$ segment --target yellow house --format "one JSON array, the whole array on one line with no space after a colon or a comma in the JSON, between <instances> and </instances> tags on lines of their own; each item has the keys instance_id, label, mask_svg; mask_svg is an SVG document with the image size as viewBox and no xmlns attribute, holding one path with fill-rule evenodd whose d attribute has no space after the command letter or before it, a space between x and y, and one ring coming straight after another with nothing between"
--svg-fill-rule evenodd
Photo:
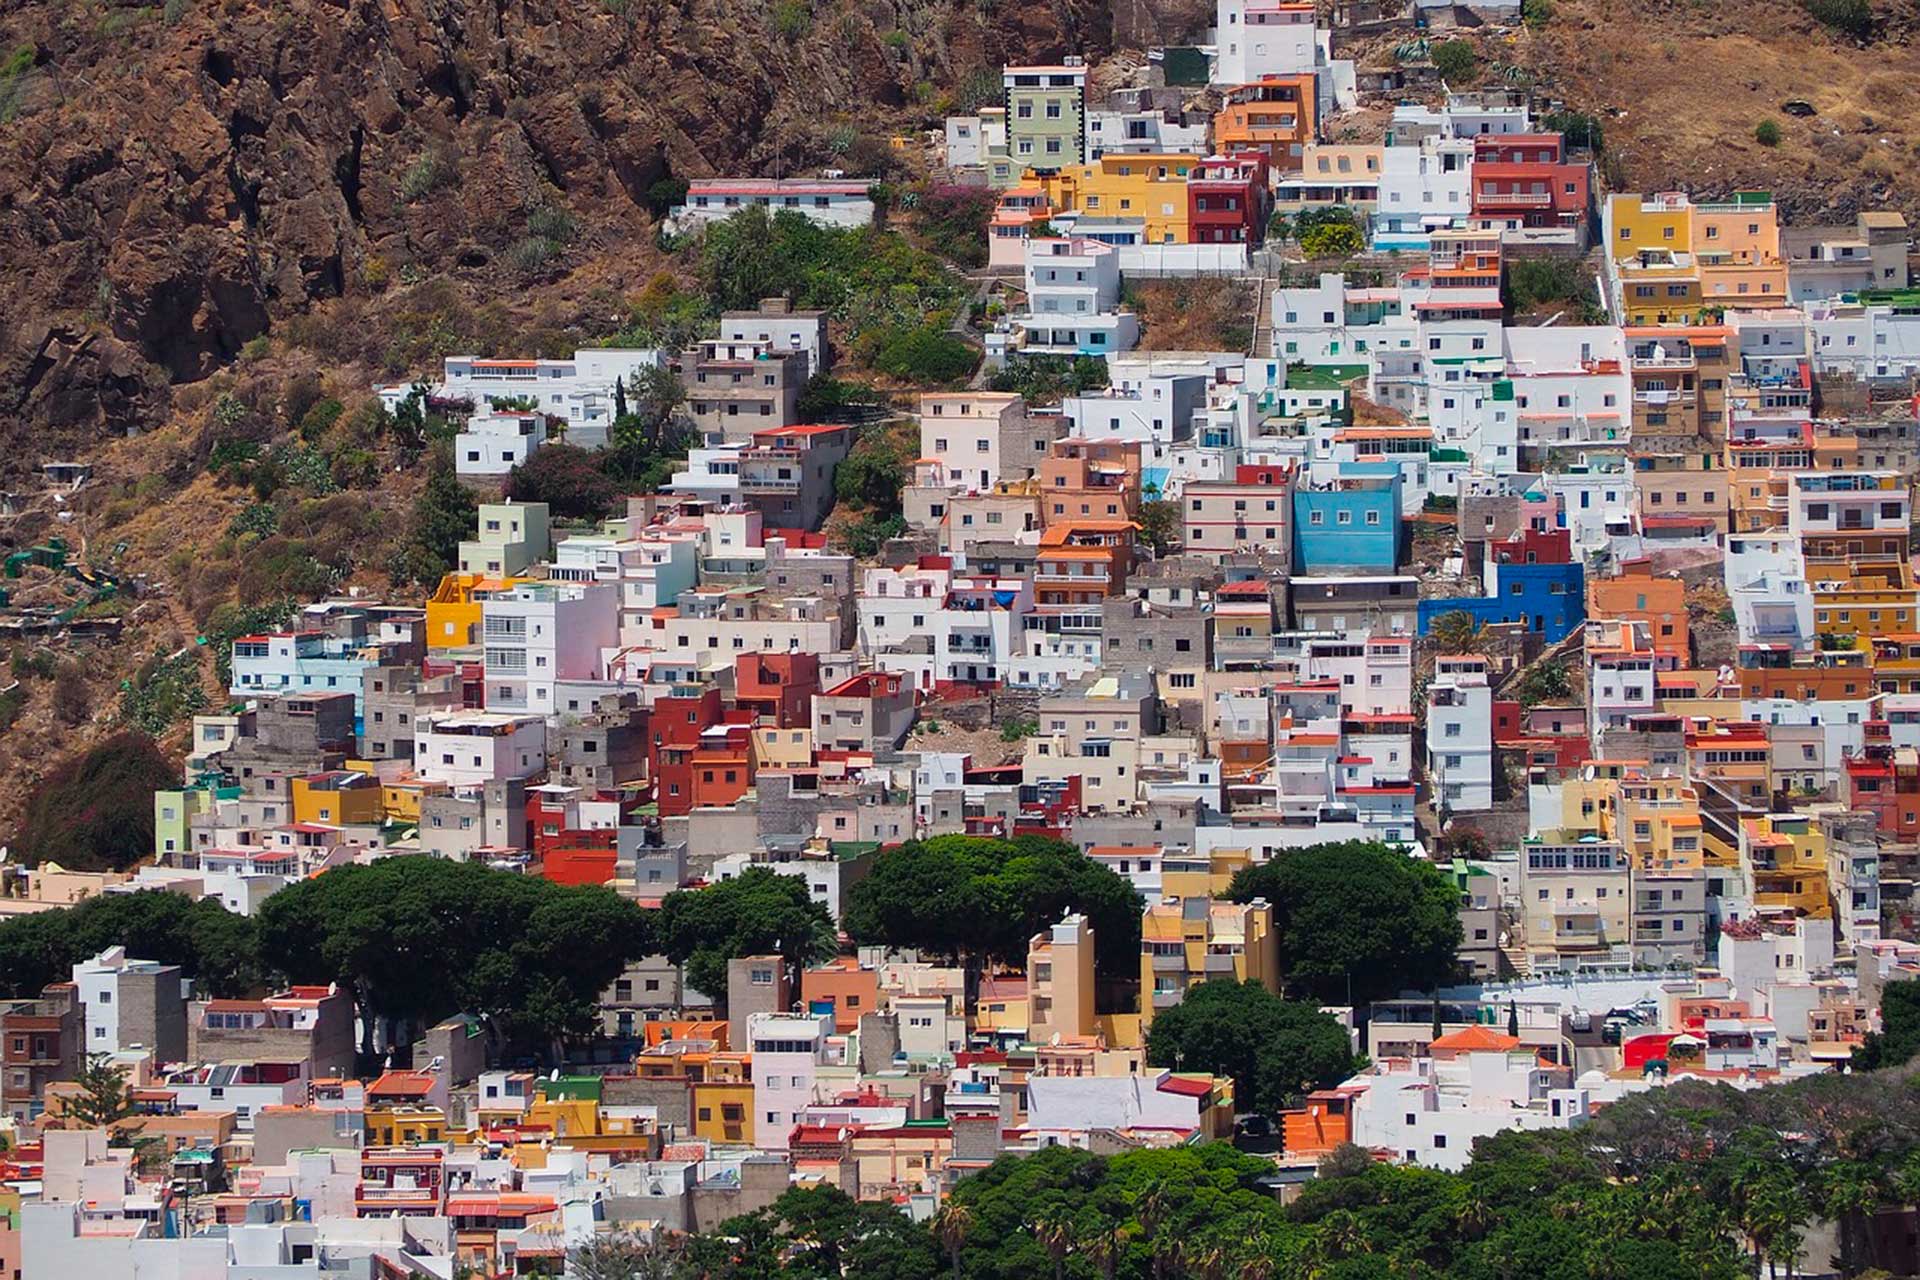
<instances>
[{"instance_id":1,"label":"yellow house","mask_svg":"<svg viewBox=\"0 0 1920 1280\"><path fill-rule=\"evenodd\" d=\"M1242 904L1198 897L1164 901L1145 909L1142 922L1140 1007L1144 1034L1157 1011L1177 1005L1191 986L1208 980L1257 981L1277 994L1280 989L1278 946L1271 905L1261 903Z\"/></svg>"},{"instance_id":2,"label":"yellow house","mask_svg":"<svg viewBox=\"0 0 1920 1280\"><path fill-rule=\"evenodd\" d=\"M1224 896L1236 872L1252 864L1251 848L1216 848L1208 852L1183 854L1169 853L1162 856L1162 896L1169 898L1208 898Z\"/></svg>"},{"instance_id":3,"label":"yellow house","mask_svg":"<svg viewBox=\"0 0 1920 1280\"><path fill-rule=\"evenodd\" d=\"M1828 561L1808 568L1814 606L1816 635L1850 639L1855 637L1908 632L1920 617L1920 600L1903 561L1849 561L1841 562ZM1863 671L1863 688L1869 686Z\"/></svg>"},{"instance_id":4,"label":"yellow house","mask_svg":"<svg viewBox=\"0 0 1920 1280\"><path fill-rule=\"evenodd\" d=\"M1821 919L1830 915L1826 841L1818 823L1806 814L1774 814L1742 820L1741 839L1744 860L1752 884L1755 907L1761 910L1781 910Z\"/></svg>"},{"instance_id":5,"label":"yellow house","mask_svg":"<svg viewBox=\"0 0 1920 1280\"><path fill-rule=\"evenodd\" d=\"M429 651L466 648L480 644L481 610L481 593L507 590L533 579L471 573L453 572L444 575L434 592L426 602L426 643Z\"/></svg>"},{"instance_id":6,"label":"yellow house","mask_svg":"<svg viewBox=\"0 0 1920 1280\"><path fill-rule=\"evenodd\" d=\"M1698 870L1704 865L1703 826L1696 794L1675 777L1639 777L1622 782L1620 789L1619 820L1621 842L1639 870Z\"/></svg>"},{"instance_id":7,"label":"yellow house","mask_svg":"<svg viewBox=\"0 0 1920 1280\"><path fill-rule=\"evenodd\" d=\"M403 1146L440 1142L449 1132L447 1117L442 1108L408 1103L381 1104L369 1103L364 1114L368 1146Z\"/></svg>"},{"instance_id":8,"label":"yellow house","mask_svg":"<svg viewBox=\"0 0 1920 1280\"><path fill-rule=\"evenodd\" d=\"M1030 1011L1027 978L998 975L981 978L976 999L970 1013L970 1031L996 1039L1026 1040L1030 1025Z\"/></svg>"},{"instance_id":9,"label":"yellow house","mask_svg":"<svg viewBox=\"0 0 1920 1280\"><path fill-rule=\"evenodd\" d=\"M748 1080L714 1080L692 1084L692 1134L718 1144L753 1146L756 1142L753 1084Z\"/></svg>"},{"instance_id":10,"label":"yellow house","mask_svg":"<svg viewBox=\"0 0 1920 1280\"><path fill-rule=\"evenodd\" d=\"M952 1150L951 1122L942 1120L910 1120L900 1127L881 1129L863 1129L854 1135L850 1144L858 1173L858 1197L863 1200L889 1200L896 1195L935 1190Z\"/></svg>"},{"instance_id":11,"label":"yellow house","mask_svg":"<svg viewBox=\"0 0 1920 1280\"><path fill-rule=\"evenodd\" d=\"M373 775L358 771L336 770L292 779L291 788L295 822L338 826L347 825L378 825L384 818L384 788Z\"/></svg>"},{"instance_id":12,"label":"yellow house","mask_svg":"<svg viewBox=\"0 0 1920 1280\"><path fill-rule=\"evenodd\" d=\"M771 770L805 769L813 763L813 737L811 729L803 727L782 728L770 726L759 726L751 731L752 757L756 771Z\"/></svg>"},{"instance_id":13,"label":"yellow house","mask_svg":"<svg viewBox=\"0 0 1920 1280\"><path fill-rule=\"evenodd\" d=\"M411 776L382 783L382 806L389 820L407 824L419 824L422 799L427 795L440 794L448 790L447 784Z\"/></svg>"},{"instance_id":14,"label":"yellow house","mask_svg":"<svg viewBox=\"0 0 1920 1280\"><path fill-rule=\"evenodd\" d=\"M1032 177L1041 185L1053 209L1077 211L1089 218L1140 220L1145 222L1144 241L1153 244L1188 244L1190 231L1187 177L1202 157L1189 153L1150 153L1146 154L1107 154L1090 163L1065 166L1056 173Z\"/></svg>"},{"instance_id":15,"label":"yellow house","mask_svg":"<svg viewBox=\"0 0 1920 1280\"><path fill-rule=\"evenodd\" d=\"M1695 204L1682 193L1621 193L1609 197L1604 209L1604 236L1610 277L1616 299L1628 325L1701 323L1712 310L1775 307L1787 302L1788 292L1777 210L1769 192L1737 192L1730 200Z\"/></svg>"}]
</instances>

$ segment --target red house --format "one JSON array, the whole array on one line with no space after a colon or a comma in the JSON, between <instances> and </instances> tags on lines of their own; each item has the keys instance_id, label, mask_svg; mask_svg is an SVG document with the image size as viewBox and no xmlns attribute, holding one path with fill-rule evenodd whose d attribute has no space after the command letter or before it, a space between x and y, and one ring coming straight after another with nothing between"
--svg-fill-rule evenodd
<instances>
[{"instance_id":1,"label":"red house","mask_svg":"<svg viewBox=\"0 0 1920 1280\"><path fill-rule=\"evenodd\" d=\"M1259 244L1269 217L1267 158L1259 153L1240 153L1232 155L1208 157L1191 171L1188 183L1190 242L1197 244Z\"/></svg>"},{"instance_id":2,"label":"red house","mask_svg":"<svg viewBox=\"0 0 1920 1280\"><path fill-rule=\"evenodd\" d=\"M1503 219L1509 227L1575 227L1586 225L1590 201L1591 166L1566 160L1562 136L1556 133L1491 135L1476 139L1472 175L1472 214L1477 218Z\"/></svg>"},{"instance_id":3,"label":"red house","mask_svg":"<svg viewBox=\"0 0 1920 1280\"><path fill-rule=\"evenodd\" d=\"M812 698L820 689L818 656L810 653L787 652L743 653L735 662L735 704L742 712L750 712L757 722L781 728L802 728L810 726Z\"/></svg>"}]
</instances>

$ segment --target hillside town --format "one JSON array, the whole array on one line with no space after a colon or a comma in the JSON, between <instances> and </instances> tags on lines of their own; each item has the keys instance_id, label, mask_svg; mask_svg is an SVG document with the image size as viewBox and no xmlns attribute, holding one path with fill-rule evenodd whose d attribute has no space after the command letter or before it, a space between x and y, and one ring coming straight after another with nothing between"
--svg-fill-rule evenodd
<instances>
[{"instance_id":1,"label":"hillside town","mask_svg":"<svg viewBox=\"0 0 1920 1280\"><path fill-rule=\"evenodd\" d=\"M153 842L126 871L8 865L0 907L7 972L46 972L0 1004L0 1275L204 1280L582 1275L595 1248L722 1237L821 1188L931 1231L926 1274L1009 1275L963 1261L970 1180L1019 1161L1232 1147L1260 1162L1260 1194L1287 1205L1338 1155L1456 1175L1503 1134L1569 1131L1688 1082L1752 1092L1852 1071L1919 1025L1920 901L1920 590L1913 530L1920 405L1920 299L1911 229L1897 211L1863 210L1844 226L1791 224L1768 191L1615 191L1596 159L1595 122L1517 88L1456 92L1424 61L1390 84L1355 67L1312 2L1217 0L1210 44L1155 50L1118 84L1081 60L1004 67L998 103L951 116L931 147L943 183L990 193L974 286L985 321L981 373L819 414L805 400L843 359L834 316L773 295L682 344L455 354L376 390L385 413L440 416L474 521L425 599L330 591L221 646L219 703L194 715L183 775L152 796ZM642 395L663 396L686 450L601 521L514 496L513 478L549 450L614 448ZM839 230L872 225L887 203L865 176L691 178L666 225L695 238L753 211ZM1172 280L1245 298L1245 341L1230 350L1151 345L1135 286ZM888 430L910 441L893 525L862 547L841 537L848 469ZM1434 21L1518 24L1519 4L1421 4ZM1053 1274L1116 1275L1091 1246L1060 1244ZM1920 1261L1907 1226L1873 1246L1891 1272ZM1044 391L991 389L994 372L1059 374ZM1239 1273L1151 1255L1154 1276ZM65 545L23 552L19 569L66 563Z\"/></svg>"}]
</instances>

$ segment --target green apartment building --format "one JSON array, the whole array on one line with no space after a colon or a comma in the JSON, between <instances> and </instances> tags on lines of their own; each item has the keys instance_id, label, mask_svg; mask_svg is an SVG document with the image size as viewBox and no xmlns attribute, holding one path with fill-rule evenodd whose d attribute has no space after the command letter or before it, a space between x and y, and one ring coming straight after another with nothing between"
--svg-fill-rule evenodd
<instances>
[{"instance_id":1,"label":"green apartment building","mask_svg":"<svg viewBox=\"0 0 1920 1280\"><path fill-rule=\"evenodd\" d=\"M1015 179L1028 168L1046 172L1085 162L1086 67L1076 59L1058 66L1008 66L1003 72L1008 154Z\"/></svg>"}]
</instances>

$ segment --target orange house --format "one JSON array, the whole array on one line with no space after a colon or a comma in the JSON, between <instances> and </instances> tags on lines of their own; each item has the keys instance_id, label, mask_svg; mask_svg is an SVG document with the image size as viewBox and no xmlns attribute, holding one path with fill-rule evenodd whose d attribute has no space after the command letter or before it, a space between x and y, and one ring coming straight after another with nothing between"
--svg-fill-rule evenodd
<instances>
[{"instance_id":1,"label":"orange house","mask_svg":"<svg viewBox=\"0 0 1920 1280\"><path fill-rule=\"evenodd\" d=\"M1071 438L1056 441L1050 454L1040 462L1039 481L1043 526L1070 520L1131 519L1138 511L1141 470L1140 442Z\"/></svg>"},{"instance_id":2,"label":"orange house","mask_svg":"<svg viewBox=\"0 0 1920 1280\"><path fill-rule=\"evenodd\" d=\"M1035 589L1040 604L1093 605L1124 591L1132 556L1134 526L1129 520L1102 520L1078 520L1051 525L1043 533L1034 566Z\"/></svg>"},{"instance_id":3,"label":"orange house","mask_svg":"<svg viewBox=\"0 0 1920 1280\"><path fill-rule=\"evenodd\" d=\"M1283 173L1299 173L1303 170L1305 148L1317 138L1315 77L1311 72L1290 75L1265 77L1258 81L1225 90L1223 107L1213 116L1214 149L1227 153L1258 151L1266 155L1274 168Z\"/></svg>"},{"instance_id":4,"label":"orange house","mask_svg":"<svg viewBox=\"0 0 1920 1280\"><path fill-rule=\"evenodd\" d=\"M1684 583L1677 578L1653 577L1650 560L1640 559L1624 562L1621 576L1607 579L1589 578L1587 612L1589 619L1644 622L1656 652L1674 655L1681 667L1687 664L1691 652Z\"/></svg>"},{"instance_id":5,"label":"orange house","mask_svg":"<svg viewBox=\"0 0 1920 1280\"><path fill-rule=\"evenodd\" d=\"M830 1006L834 1019L836 1032L844 1033L856 1030L861 1016L880 1008L877 970L864 968L853 957L840 957L833 962L803 971L801 981L802 1002L811 1012L818 1006Z\"/></svg>"},{"instance_id":6,"label":"orange house","mask_svg":"<svg viewBox=\"0 0 1920 1280\"><path fill-rule=\"evenodd\" d=\"M1311 1092L1307 1097L1305 1107L1281 1113L1283 1145L1288 1157L1318 1157L1352 1140L1351 1099L1362 1089L1344 1087Z\"/></svg>"},{"instance_id":7,"label":"orange house","mask_svg":"<svg viewBox=\"0 0 1920 1280\"><path fill-rule=\"evenodd\" d=\"M618 851L611 847L562 847L550 849L542 856L539 873L544 878L566 886L605 885L614 878ZM583 831L582 835L597 835Z\"/></svg>"}]
</instances>

